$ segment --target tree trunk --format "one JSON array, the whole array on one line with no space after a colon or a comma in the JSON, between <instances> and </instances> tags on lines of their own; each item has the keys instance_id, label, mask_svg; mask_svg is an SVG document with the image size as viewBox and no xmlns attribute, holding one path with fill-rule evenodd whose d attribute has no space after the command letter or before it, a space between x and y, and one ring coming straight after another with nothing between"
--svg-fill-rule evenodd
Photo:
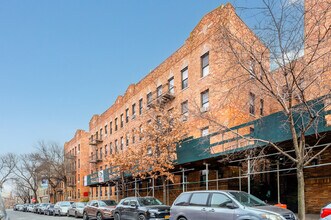
<instances>
[{"instance_id":1,"label":"tree trunk","mask_svg":"<svg viewBox=\"0 0 331 220\"><path fill-rule=\"evenodd\" d=\"M163 202L165 205L167 201L167 197L165 196L167 196L166 191L166 179L163 175L162 177L162 181L163 189Z\"/></svg>"},{"instance_id":2,"label":"tree trunk","mask_svg":"<svg viewBox=\"0 0 331 220\"><path fill-rule=\"evenodd\" d=\"M297 168L297 172L298 190L298 218L301 220L305 220L305 186L304 177L303 166L298 166Z\"/></svg>"}]
</instances>

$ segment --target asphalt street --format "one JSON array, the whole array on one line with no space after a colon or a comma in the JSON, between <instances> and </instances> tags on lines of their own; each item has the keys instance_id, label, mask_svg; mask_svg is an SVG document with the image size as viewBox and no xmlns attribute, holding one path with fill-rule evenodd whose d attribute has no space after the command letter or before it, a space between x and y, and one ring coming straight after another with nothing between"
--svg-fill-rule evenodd
<instances>
[{"instance_id":1,"label":"asphalt street","mask_svg":"<svg viewBox=\"0 0 331 220\"><path fill-rule=\"evenodd\" d=\"M23 212L10 210L7 210L7 214L8 214L10 220L70 220L76 219L74 217L70 217L62 216L61 217L57 216L56 217L52 216L41 215L27 212Z\"/></svg>"}]
</instances>

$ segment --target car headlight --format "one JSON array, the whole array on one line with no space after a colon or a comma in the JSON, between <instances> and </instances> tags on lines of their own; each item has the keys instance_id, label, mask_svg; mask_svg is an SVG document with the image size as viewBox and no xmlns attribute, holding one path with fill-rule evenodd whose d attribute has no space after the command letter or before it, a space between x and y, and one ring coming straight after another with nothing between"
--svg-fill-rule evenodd
<instances>
[{"instance_id":1,"label":"car headlight","mask_svg":"<svg viewBox=\"0 0 331 220\"><path fill-rule=\"evenodd\" d=\"M273 214L261 214L262 219L273 220L283 220L282 216Z\"/></svg>"}]
</instances>

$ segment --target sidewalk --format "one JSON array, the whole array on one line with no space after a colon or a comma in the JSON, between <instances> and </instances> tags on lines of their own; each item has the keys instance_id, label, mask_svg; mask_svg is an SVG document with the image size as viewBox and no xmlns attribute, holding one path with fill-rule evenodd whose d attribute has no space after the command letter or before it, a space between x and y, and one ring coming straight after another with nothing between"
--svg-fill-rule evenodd
<instances>
[{"instance_id":1,"label":"sidewalk","mask_svg":"<svg viewBox=\"0 0 331 220\"><path fill-rule=\"evenodd\" d=\"M320 218L319 214L306 214L306 220L319 220Z\"/></svg>"}]
</instances>

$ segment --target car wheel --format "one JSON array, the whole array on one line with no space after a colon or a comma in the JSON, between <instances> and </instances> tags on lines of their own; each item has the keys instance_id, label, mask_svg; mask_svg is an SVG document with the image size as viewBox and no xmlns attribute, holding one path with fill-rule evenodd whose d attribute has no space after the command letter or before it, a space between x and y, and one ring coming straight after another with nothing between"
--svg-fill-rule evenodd
<instances>
[{"instance_id":1,"label":"car wheel","mask_svg":"<svg viewBox=\"0 0 331 220\"><path fill-rule=\"evenodd\" d=\"M86 212L84 212L83 216L83 220L89 220L89 218Z\"/></svg>"},{"instance_id":2,"label":"car wheel","mask_svg":"<svg viewBox=\"0 0 331 220\"><path fill-rule=\"evenodd\" d=\"M181 217L177 220L188 220L184 217Z\"/></svg>"},{"instance_id":3,"label":"car wheel","mask_svg":"<svg viewBox=\"0 0 331 220\"><path fill-rule=\"evenodd\" d=\"M146 217L145 216L141 214L140 216L139 214L138 220L146 220Z\"/></svg>"},{"instance_id":4,"label":"car wheel","mask_svg":"<svg viewBox=\"0 0 331 220\"><path fill-rule=\"evenodd\" d=\"M78 215L76 211L75 214L75 218L78 218Z\"/></svg>"},{"instance_id":5,"label":"car wheel","mask_svg":"<svg viewBox=\"0 0 331 220\"><path fill-rule=\"evenodd\" d=\"M115 220L120 220L121 218L120 219L120 215L121 214L117 213L115 215Z\"/></svg>"},{"instance_id":6,"label":"car wheel","mask_svg":"<svg viewBox=\"0 0 331 220\"><path fill-rule=\"evenodd\" d=\"M102 214L99 212L98 211L96 218L97 216L97 220L103 220Z\"/></svg>"},{"instance_id":7,"label":"car wheel","mask_svg":"<svg viewBox=\"0 0 331 220\"><path fill-rule=\"evenodd\" d=\"M67 217L70 217L69 210L67 213Z\"/></svg>"}]
</instances>

